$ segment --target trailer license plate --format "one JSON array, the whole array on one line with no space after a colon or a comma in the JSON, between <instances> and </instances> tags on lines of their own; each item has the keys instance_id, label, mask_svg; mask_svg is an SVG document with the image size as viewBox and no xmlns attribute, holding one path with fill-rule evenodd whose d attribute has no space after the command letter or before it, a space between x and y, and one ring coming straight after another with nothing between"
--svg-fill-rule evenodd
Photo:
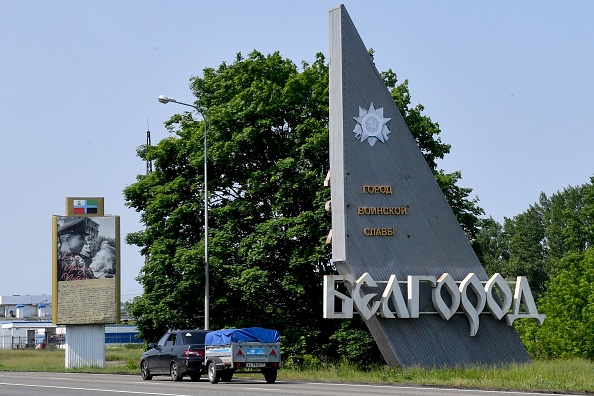
<instances>
[{"instance_id":1,"label":"trailer license plate","mask_svg":"<svg viewBox=\"0 0 594 396\"><path fill-rule=\"evenodd\" d=\"M261 367L266 367L266 363L262 362L255 362L257 363L251 362L253 363L248 362L247 364L246 362L246 367L250 368Z\"/></svg>"}]
</instances>

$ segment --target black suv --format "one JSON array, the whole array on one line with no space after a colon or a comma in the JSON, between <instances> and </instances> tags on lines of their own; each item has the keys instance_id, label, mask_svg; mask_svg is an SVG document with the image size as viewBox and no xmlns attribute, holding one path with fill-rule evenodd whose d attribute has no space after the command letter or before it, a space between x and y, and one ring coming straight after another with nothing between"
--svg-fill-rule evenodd
<instances>
[{"instance_id":1,"label":"black suv","mask_svg":"<svg viewBox=\"0 0 594 396\"><path fill-rule=\"evenodd\" d=\"M209 332L204 330L175 330L167 333L160 339L156 345L152 343L148 344L148 350L142 354L140 365L143 380L151 380L154 375L170 375L173 381L180 381L184 376L188 375L192 381L198 381L203 373L205 373L204 360L204 356L205 350L204 345L205 335Z\"/></svg>"}]
</instances>

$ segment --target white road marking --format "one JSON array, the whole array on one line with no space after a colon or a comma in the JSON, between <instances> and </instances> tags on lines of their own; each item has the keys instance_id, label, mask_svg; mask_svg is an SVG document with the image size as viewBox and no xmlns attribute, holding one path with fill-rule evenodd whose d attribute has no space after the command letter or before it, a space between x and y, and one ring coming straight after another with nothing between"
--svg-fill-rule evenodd
<instances>
[{"instance_id":1,"label":"white road marking","mask_svg":"<svg viewBox=\"0 0 594 396\"><path fill-rule=\"evenodd\" d=\"M115 390L90 388L74 387L57 386L41 385L21 384L15 383L4 383L0 382L0 385L17 386L23 387L44 388L57 389L80 390L98 392L106 392L126 394L139 394L143 395L166 396L192 396L190 395L177 394L165 393L160 393L148 392Z\"/></svg>"}]
</instances>

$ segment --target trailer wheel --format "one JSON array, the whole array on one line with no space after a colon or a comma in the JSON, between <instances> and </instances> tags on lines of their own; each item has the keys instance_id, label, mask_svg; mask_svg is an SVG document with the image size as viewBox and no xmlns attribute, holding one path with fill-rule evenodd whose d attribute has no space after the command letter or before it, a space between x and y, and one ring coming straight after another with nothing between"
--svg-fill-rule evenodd
<instances>
[{"instance_id":1,"label":"trailer wheel","mask_svg":"<svg viewBox=\"0 0 594 396\"><path fill-rule=\"evenodd\" d=\"M220 378L220 375L216 369L216 364L215 366L214 362L210 362L208 365L207 369L209 381L211 384L215 384L219 382Z\"/></svg>"},{"instance_id":2,"label":"trailer wheel","mask_svg":"<svg viewBox=\"0 0 594 396\"><path fill-rule=\"evenodd\" d=\"M271 369L265 369L264 372L264 377L267 383L271 384L275 382L277 377L277 369L275 368Z\"/></svg>"}]
</instances>

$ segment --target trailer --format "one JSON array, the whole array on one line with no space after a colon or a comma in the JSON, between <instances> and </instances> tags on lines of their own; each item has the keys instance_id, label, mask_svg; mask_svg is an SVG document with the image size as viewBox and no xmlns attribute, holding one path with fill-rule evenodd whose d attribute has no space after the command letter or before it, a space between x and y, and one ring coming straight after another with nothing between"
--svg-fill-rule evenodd
<instances>
[{"instance_id":1,"label":"trailer","mask_svg":"<svg viewBox=\"0 0 594 396\"><path fill-rule=\"evenodd\" d=\"M262 372L267 383L275 383L277 376L277 371L281 364L280 341L280 336L277 331L256 327L239 329L227 329L209 332L205 339L205 363L209 381L213 384L231 381L234 372Z\"/></svg>"}]
</instances>

